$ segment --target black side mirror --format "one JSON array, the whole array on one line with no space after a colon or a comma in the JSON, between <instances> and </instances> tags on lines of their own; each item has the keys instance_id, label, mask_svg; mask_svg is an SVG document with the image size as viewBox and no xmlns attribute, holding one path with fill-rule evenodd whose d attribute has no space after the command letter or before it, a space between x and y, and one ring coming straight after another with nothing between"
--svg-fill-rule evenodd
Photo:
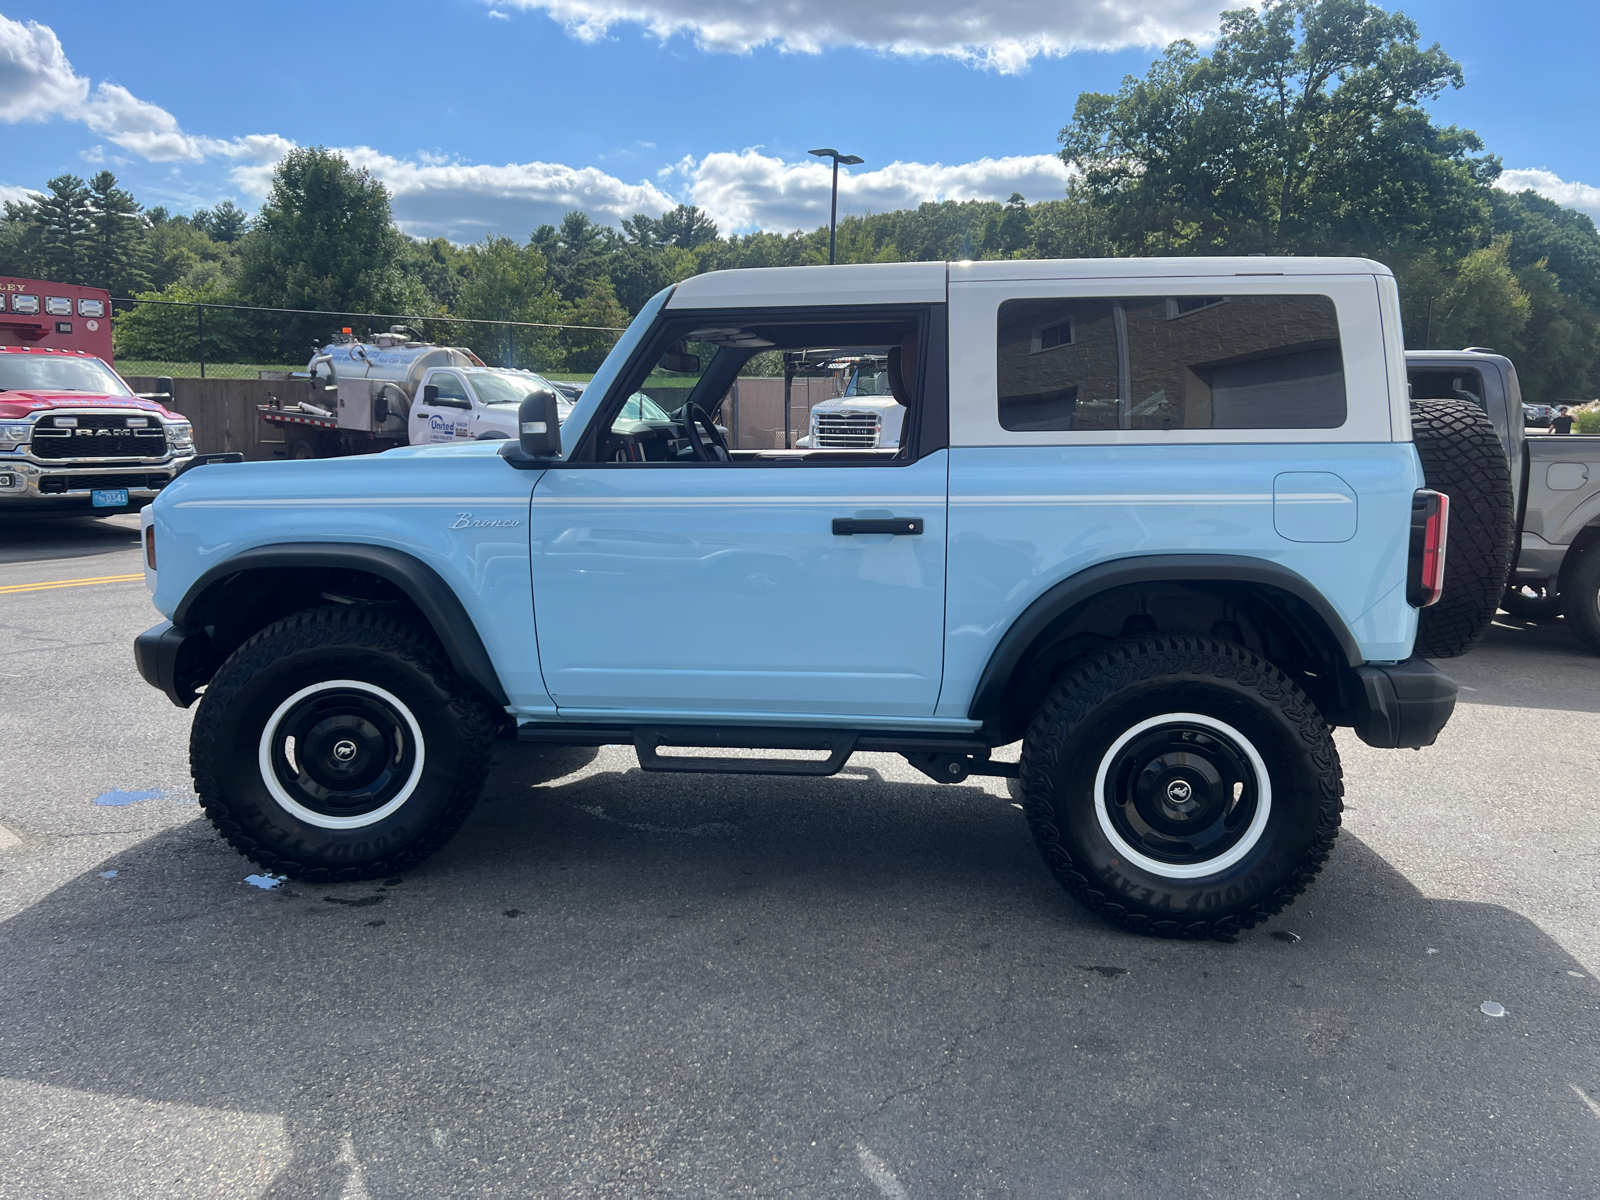
<instances>
[{"instance_id":1,"label":"black side mirror","mask_svg":"<svg viewBox=\"0 0 1600 1200\"><path fill-rule=\"evenodd\" d=\"M429 384L424 386L422 396L422 402L427 405L436 405L439 397L439 389L437 385Z\"/></svg>"},{"instance_id":2,"label":"black side mirror","mask_svg":"<svg viewBox=\"0 0 1600 1200\"><path fill-rule=\"evenodd\" d=\"M529 394L520 404L518 419L519 436L516 441L506 441L499 453L514 465L523 468L547 466L561 457L562 449L557 396L552 390L540 389Z\"/></svg>"},{"instance_id":3,"label":"black side mirror","mask_svg":"<svg viewBox=\"0 0 1600 1200\"><path fill-rule=\"evenodd\" d=\"M174 378L165 376L157 378L157 393L164 393L167 401L171 401L175 396L175 389Z\"/></svg>"}]
</instances>

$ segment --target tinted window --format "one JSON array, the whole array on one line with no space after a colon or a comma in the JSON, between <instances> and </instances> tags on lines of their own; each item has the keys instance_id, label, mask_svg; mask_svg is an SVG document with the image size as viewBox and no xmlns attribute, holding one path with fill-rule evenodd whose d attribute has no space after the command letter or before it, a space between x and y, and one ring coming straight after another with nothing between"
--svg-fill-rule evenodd
<instances>
[{"instance_id":1,"label":"tinted window","mask_svg":"<svg viewBox=\"0 0 1600 1200\"><path fill-rule=\"evenodd\" d=\"M1016 431L1336 428L1346 421L1346 396L1334 302L1321 295L1037 299L1008 301L1000 307L998 337L999 418L1003 428Z\"/></svg>"},{"instance_id":2,"label":"tinted window","mask_svg":"<svg viewBox=\"0 0 1600 1200\"><path fill-rule=\"evenodd\" d=\"M1475 369L1454 367L1442 368L1428 368L1412 367L1408 371L1412 399L1466 399L1481 408L1485 407L1485 389L1481 374Z\"/></svg>"}]
</instances>

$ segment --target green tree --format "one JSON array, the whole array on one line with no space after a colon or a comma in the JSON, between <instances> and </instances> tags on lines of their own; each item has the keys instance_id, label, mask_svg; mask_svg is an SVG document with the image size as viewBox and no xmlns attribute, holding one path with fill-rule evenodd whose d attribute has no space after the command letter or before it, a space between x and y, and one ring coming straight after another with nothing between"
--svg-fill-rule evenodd
<instances>
[{"instance_id":1,"label":"green tree","mask_svg":"<svg viewBox=\"0 0 1600 1200\"><path fill-rule=\"evenodd\" d=\"M398 295L406 281L396 265L401 253L401 236L392 224L388 190L365 170L353 169L342 156L319 146L292 150L276 168L271 189L249 232L241 240L237 291L246 303L271 307L353 313L404 311L396 307L410 296ZM325 339L332 317L285 318L280 327L283 350L297 359L309 343Z\"/></svg>"},{"instance_id":2,"label":"green tree","mask_svg":"<svg viewBox=\"0 0 1600 1200\"><path fill-rule=\"evenodd\" d=\"M614 230L596 224L584 211L566 213L559 227L544 225L535 230L531 240L546 260L551 285L565 301L574 302L587 295L597 281L607 277L607 258L623 240Z\"/></svg>"},{"instance_id":3,"label":"green tree","mask_svg":"<svg viewBox=\"0 0 1600 1200\"><path fill-rule=\"evenodd\" d=\"M129 296L150 286L149 251L141 208L130 192L118 186L115 176L108 170L96 174L87 184L90 230L84 249L84 271L88 280L118 296Z\"/></svg>"},{"instance_id":4,"label":"green tree","mask_svg":"<svg viewBox=\"0 0 1600 1200\"><path fill-rule=\"evenodd\" d=\"M1563 291L1600 310L1600 234L1588 214L1565 208L1531 190L1513 194L1495 189L1490 194L1495 232L1512 236L1508 262L1517 270L1542 261L1559 280Z\"/></svg>"},{"instance_id":5,"label":"green tree","mask_svg":"<svg viewBox=\"0 0 1600 1200\"><path fill-rule=\"evenodd\" d=\"M553 324L560 322L561 301L549 288L544 257L532 243L521 244L503 236L491 235L467 249L462 269L462 280L455 312L462 317L485 322L508 321ZM487 324L469 327L472 347L483 359L509 366L548 368L559 364L562 349L556 329L527 329Z\"/></svg>"},{"instance_id":6,"label":"green tree","mask_svg":"<svg viewBox=\"0 0 1600 1200\"><path fill-rule=\"evenodd\" d=\"M608 279L596 279L581 298L564 309L561 318L563 325L622 328L628 324L628 314L619 302ZM571 371L590 372L596 370L621 333L604 330L585 331L569 329L563 331L564 351L562 361L557 365Z\"/></svg>"},{"instance_id":7,"label":"green tree","mask_svg":"<svg viewBox=\"0 0 1600 1200\"><path fill-rule=\"evenodd\" d=\"M1508 262L1510 237L1502 234L1487 247L1468 254L1460 262L1436 299L1432 320L1431 340L1434 346L1456 348L1479 345L1509 354L1519 341L1532 313L1532 300Z\"/></svg>"},{"instance_id":8,"label":"green tree","mask_svg":"<svg viewBox=\"0 0 1600 1200\"><path fill-rule=\"evenodd\" d=\"M22 218L29 227L26 252L31 260L29 273L50 280L76 284L92 283L85 276L93 225L90 193L83 179L64 173L47 182L47 193L24 207Z\"/></svg>"},{"instance_id":9,"label":"green tree","mask_svg":"<svg viewBox=\"0 0 1600 1200\"><path fill-rule=\"evenodd\" d=\"M225 200L212 209L197 209L190 219L191 223L217 242L228 243L236 242L243 234L249 221L249 214L230 200Z\"/></svg>"},{"instance_id":10,"label":"green tree","mask_svg":"<svg viewBox=\"0 0 1600 1200\"><path fill-rule=\"evenodd\" d=\"M1496 160L1471 156L1483 147L1471 132L1435 126L1422 106L1446 88L1462 86L1461 68L1436 45L1422 48L1414 22L1360 0L1268 0L1260 8L1226 12L1214 51L1203 57L1191 41L1174 42L1143 78L1127 77L1117 94L1083 93L1060 137L1062 159L1082 172L1083 193L1108 211L1118 247L1128 253L1300 252L1355 251L1397 243L1470 249L1489 224L1483 185L1499 171Z\"/></svg>"}]
</instances>

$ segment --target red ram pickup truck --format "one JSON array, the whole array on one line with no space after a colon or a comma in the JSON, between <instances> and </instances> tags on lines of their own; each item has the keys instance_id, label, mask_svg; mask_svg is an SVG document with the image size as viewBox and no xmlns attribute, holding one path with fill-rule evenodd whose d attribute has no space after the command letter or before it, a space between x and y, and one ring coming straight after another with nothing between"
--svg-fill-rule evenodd
<instances>
[{"instance_id":1,"label":"red ram pickup truck","mask_svg":"<svg viewBox=\"0 0 1600 1200\"><path fill-rule=\"evenodd\" d=\"M195 459L192 425L151 397L137 395L102 359L86 352L38 345L0 345L0 513L48 511L105 515L138 511Z\"/></svg>"}]
</instances>

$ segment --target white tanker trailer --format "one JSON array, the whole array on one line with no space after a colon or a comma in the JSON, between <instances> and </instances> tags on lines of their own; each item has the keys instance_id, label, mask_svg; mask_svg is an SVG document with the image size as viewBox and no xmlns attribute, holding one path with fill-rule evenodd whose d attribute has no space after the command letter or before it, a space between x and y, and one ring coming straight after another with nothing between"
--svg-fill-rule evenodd
<instances>
[{"instance_id":1,"label":"white tanker trailer","mask_svg":"<svg viewBox=\"0 0 1600 1200\"><path fill-rule=\"evenodd\" d=\"M564 391L531 371L487 367L471 350L423 342L402 325L363 343L345 332L315 354L308 365L308 398L296 406L258 406L262 419L284 428L289 458L302 459L377 452L405 444L434 444L480 439L502 439L516 436L518 405L533 390L546 387L556 392L563 419L572 406Z\"/></svg>"}]
</instances>

